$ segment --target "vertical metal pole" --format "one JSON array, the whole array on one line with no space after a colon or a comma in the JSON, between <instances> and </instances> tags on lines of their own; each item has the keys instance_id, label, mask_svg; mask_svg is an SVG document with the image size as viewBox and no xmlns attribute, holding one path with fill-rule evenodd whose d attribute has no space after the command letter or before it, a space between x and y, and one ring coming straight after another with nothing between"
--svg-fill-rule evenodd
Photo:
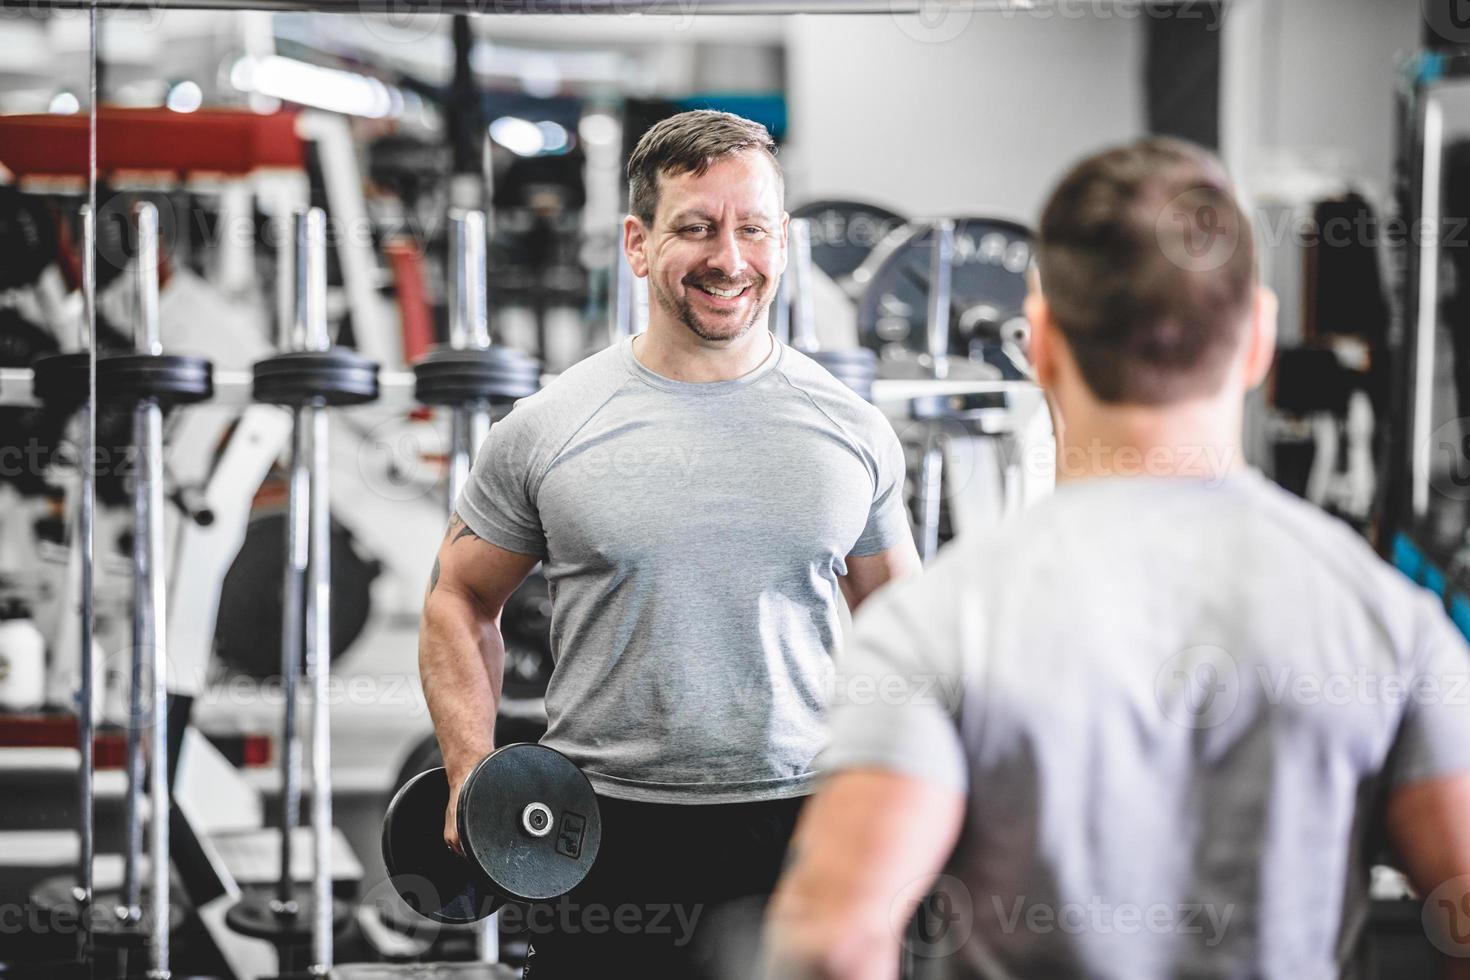
<instances>
[{"instance_id":1,"label":"vertical metal pole","mask_svg":"<svg viewBox=\"0 0 1470 980\"><path fill-rule=\"evenodd\" d=\"M955 224L952 219L941 219L933 224L931 232L932 245L927 312L926 346L933 378L941 380L947 377L949 366L949 331ZM919 508L919 549L921 558L926 565L937 555L942 496L944 456L942 436L936 419L929 418L926 423L923 452L918 476Z\"/></svg>"},{"instance_id":2,"label":"vertical metal pole","mask_svg":"<svg viewBox=\"0 0 1470 980\"><path fill-rule=\"evenodd\" d=\"M133 566L135 570L128 722L126 752L127 790L125 823L127 836L121 901L117 914L128 921L139 917L142 890L140 872L143 838L142 802L145 780L145 760L143 748L144 714L149 711L143 686L148 675L147 660L153 652L149 630L157 631L157 625L146 622L152 608L146 571L151 565L149 528L150 495L144 467L148 458L146 405L136 408L132 437L140 455L134 498ZM158 309L158 218L155 206L144 201L135 208L138 250L135 267L135 283L139 307L134 346L139 353L154 355L162 354Z\"/></svg>"},{"instance_id":3,"label":"vertical metal pole","mask_svg":"<svg viewBox=\"0 0 1470 980\"><path fill-rule=\"evenodd\" d=\"M931 233L932 245L927 314L927 350L930 356L933 375L937 380L947 378L950 323L951 288L954 246L955 222L951 219L942 219L934 223Z\"/></svg>"},{"instance_id":4,"label":"vertical metal pole","mask_svg":"<svg viewBox=\"0 0 1470 980\"><path fill-rule=\"evenodd\" d=\"M934 420L929 420L927 427L918 476L918 491L920 495L919 532L919 550L922 561L927 564L936 556L939 545L939 527L942 498L943 448L940 433Z\"/></svg>"},{"instance_id":5,"label":"vertical metal pole","mask_svg":"<svg viewBox=\"0 0 1470 980\"><path fill-rule=\"evenodd\" d=\"M458 211L451 214L450 280L453 291L449 342L453 348L485 350L491 346L488 318L484 214L477 211ZM489 406L479 403L459 405L452 409L447 509L452 512L468 478L477 450L488 434L490 423ZM492 915L478 923L477 952L479 962L498 963L498 915Z\"/></svg>"},{"instance_id":6,"label":"vertical metal pole","mask_svg":"<svg viewBox=\"0 0 1470 980\"><path fill-rule=\"evenodd\" d=\"M312 956L312 972L325 975L333 966L332 887L331 849L332 829L332 809L330 768L330 718L328 702L330 673L330 526L328 474L329 449L327 409L319 403L305 409L310 433L310 478L309 499L310 523L306 620L306 666L312 686L312 801L311 816L314 852Z\"/></svg>"},{"instance_id":7,"label":"vertical metal pole","mask_svg":"<svg viewBox=\"0 0 1470 980\"><path fill-rule=\"evenodd\" d=\"M151 735L150 764L151 815L150 869L152 877L150 909L154 961L149 976L157 980L170 976L169 918L170 878L170 804L168 763L166 607L162 433L162 408L152 399L139 408L139 429L145 437L140 454L140 474L145 474L148 552L146 574L149 609L144 649L150 652L152 689L149 717Z\"/></svg>"},{"instance_id":8,"label":"vertical metal pole","mask_svg":"<svg viewBox=\"0 0 1470 980\"><path fill-rule=\"evenodd\" d=\"M1426 92L1421 126L1420 219L1425 230L1419 245L1416 320L1412 334L1413 358L1411 365L1411 406L1408 437L1411 454L1410 498L1413 517L1419 520L1428 515L1430 496L1431 444L1435 359L1440 304L1439 289L1441 190L1441 175L1443 148L1443 110L1439 98Z\"/></svg>"},{"instance_id":9,"label":"vertical metal pole","mask_svg":"<svg viewBox=\"0 0 1470 980\"><path fill-rule=\"evenodd\" d=\"M309 482L305 409L293 409L292 445L289 465L287 538L286 543L287 567L283 578L282 655L283 725L281 767L282 786L279 816L281 834L279 874L275 902L271 908L279 915L293 915L298 911L292 877L293 853L292 832L299 822L301 790L301 742L298 719L298 683L301 670L308 528L307 492Z\"/></svg>"},{"instance_id":10,"label":"vertical metal pole","mask_svg":"<svg viewBox=\"0 0 1470 980\"><path fill-rule=\"evenodd\" d=\"M817 337L814 305L810 226L806 219L791 219L789 226L790 259L793 276L794 298L791 327L792 346L803 351L816 351L820 345Z\"/></svg>"},{"instance_id":11,"label":"vertical metal pole","mask_svg":"<svg viewBox=\"0 0 1470 980\"><path fill-rule=\"evenodd\" d=\"M324 401L316 399L302 410L303 427L308 431L308 537L305 662L312 691L312 796L311 819L314 856L312 950L312 973L326 975L333 965L333 928L331 848L332 824L329 688L330 678L330 519L328 473L329 455L328 416ZM330 348L325 311L326 275L326 225L324 212L313 207L301 217L298 246L301 252L298 309L305 328L304 337L307 349L323 351Z\"/></svg>"},{"instance_id":12,"label":"vertical metal pole","mask_svg":"<svg viewBox=\"0 0 1470 980\"><path fill-rule=\"evenodd\" d=\"M140 402L134 411L134 434L138 460L134 478L135 546L134 634L135 640L135 684L146 677L151 687L146 700L145 730L149 733L150 857L149 945L152 955L148 975L156 980L170 976L169 916L170 866L169 843L170 800L168 775L166 601L164 526L162 408L155 398ZM155 357L162 353L158 312L158 218L155 206L144 202L136 208L138 239L137 274L139 317L135 339L137 352ZM141 787L136 780L130 784L130 794ZM137 670L146 657L147 670ZM129 859L136 862L138 856L130 850Z\"/></svg>"},{"instance_id":13,"label":"vertical metal pole","mask_svg":"<svg viewBox=\"0 0 1470 980\"><path fill-rule=\"evenodd\" d=\"M84 963L91 959L91 914L94 891L93 865L95 848L94 817L93 619L96 410L96 222L98 79L98 12L94 0L89 3L88 201L82 215L83 229L82 289L84 310L83 343L88 353L88 395L84 424L78 533L81 556L79 617L80 621L78 662L80 673L77 698L79 766L77 779L79 850L75 898L79 906L78 956Z\"/></svg>"}]
</instances>

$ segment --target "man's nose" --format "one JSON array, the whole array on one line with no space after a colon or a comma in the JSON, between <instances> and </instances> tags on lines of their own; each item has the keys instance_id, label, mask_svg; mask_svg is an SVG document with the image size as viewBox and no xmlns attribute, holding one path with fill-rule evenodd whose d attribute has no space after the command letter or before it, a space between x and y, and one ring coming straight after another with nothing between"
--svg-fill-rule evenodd
<instances>
[{"instance_id":1,"label":"man's nose","mask_svg":"<svg viewBox=\"0 0 1470 980\"><path fill-rule=\"evenodd\" d=\"M737 276L744 272L747 266L741 248L741 243L734 229L729 229L718 234L712 241L712 250L707 260L709 266L730 278Z\"/></svg>"}]
</instances>

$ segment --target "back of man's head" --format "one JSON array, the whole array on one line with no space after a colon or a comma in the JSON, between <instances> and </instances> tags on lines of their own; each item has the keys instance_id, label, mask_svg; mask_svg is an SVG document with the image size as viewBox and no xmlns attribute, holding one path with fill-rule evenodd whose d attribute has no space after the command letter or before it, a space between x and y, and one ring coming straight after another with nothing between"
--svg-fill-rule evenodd
<instances>
[{"instance_id":1,"label":"back of man's head","mask_svg":"<svg viewBox=\"0 0 1470 980\"><path fill-rule=\"evenodd\" d=\"M1043 210L1037 256L1041 292L1088 388L1099 401L1114 404L1161 406L1218 393L1241 343L1253 309L1255 258L1249 219L1240 208L1220 161L1206 150L1176 139L1150 138L1099 153L1080 162L1062 179Z\"/></svg>"}]
</instances>

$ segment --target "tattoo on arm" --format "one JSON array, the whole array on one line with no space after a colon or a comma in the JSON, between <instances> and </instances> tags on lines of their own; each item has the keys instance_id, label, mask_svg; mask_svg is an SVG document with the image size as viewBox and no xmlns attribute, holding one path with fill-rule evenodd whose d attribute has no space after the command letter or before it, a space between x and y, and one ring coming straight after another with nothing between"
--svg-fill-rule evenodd
<instances>
[{"instance_id":1,"label":"tattoo on arm","mask_svg":"<svg viewBox=\"0 0 1470 980\"><path fill-rule=\"evenodd\" d=\"M454 544L466 536L478 538L475 533L455 511L451 516L446 536L451 533L454 535L450 543Z\"/></svg>"},{"instance_id":2,"label":"tattoo on arm","mask_svg":"<svg viewBox=\"0 0 1470 980\"><path fill-rule=\"evenodd\" d=\"M451 545L468 536L480 540L476 534L456 512L451 514L445 537L452 535ZM437 586L441 572L440 560L436 557L431 572L428 592L432 593Z\"/></svg>"}]
</instances>

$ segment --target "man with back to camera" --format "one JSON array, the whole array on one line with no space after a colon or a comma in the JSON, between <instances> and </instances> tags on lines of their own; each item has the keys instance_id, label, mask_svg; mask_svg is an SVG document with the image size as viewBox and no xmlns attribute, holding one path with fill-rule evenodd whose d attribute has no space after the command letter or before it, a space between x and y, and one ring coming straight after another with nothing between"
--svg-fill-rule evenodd
<instances>
[{"instance_id":1,"label":"man with back to camera","mask_svg":"<svg viewBox=\"0 0 1470 980\"><path fill-rule=\"evenodd\" d=\"M1086 158L1062 179L1041 216L1037 276L1027 303L1033 365L1058 421L1057 493L1001 527L953 543L918 582L898 584L866 607L838 664L825 783L806 810L793 846L796 861L767 909L769 978L892 978L904 921L932 886L914 952L932 957L924 977L1048 978L1335 977L1350 969L1366 913L1369 863L1385 844L1424 894L1436 944L1465 956L1470 866L1470 712L1465 693L1467 649L1436 599L1384 564L1352 530L1246 469L1240 450L1243 395L1265 377L1274 347L1275 299L1257 283L1250 226L1217 159L1189 143L1153 138Z\"/></svg>"},{"instance_id":2,"label":"man with back to camera","mask_svg":"<svg viewBox=\"0 0 1470 980\"><path fill-rule=\"evenodd\" d=\"M853 609L883 583L919 567L903 501L904 465L899 441L885 418L804 355L777 343L763 324L787 259L782 177L765 127L730 114L695 110L661 121L643 136L628 163L630 214L624 219L624 254L650 292L648 330L570 368L492 428L441 545L426 598L420 644L420 671L454 797L472 767L490 750L505 653L498 627L502 604L539 560L551 588L554 670L546 695L548 744L582 767L599 797L604 833L595 867L562 908L531 910L531 977L581 979L627 965L645 976L696 977L694 931L707 906L771 892L824 736L821 714L839 622L839 591ZM443 834L459 850L452 801Z\"/></svg>"}]
</instances>

